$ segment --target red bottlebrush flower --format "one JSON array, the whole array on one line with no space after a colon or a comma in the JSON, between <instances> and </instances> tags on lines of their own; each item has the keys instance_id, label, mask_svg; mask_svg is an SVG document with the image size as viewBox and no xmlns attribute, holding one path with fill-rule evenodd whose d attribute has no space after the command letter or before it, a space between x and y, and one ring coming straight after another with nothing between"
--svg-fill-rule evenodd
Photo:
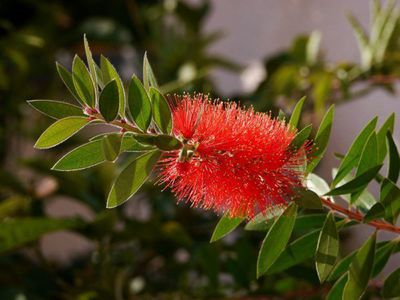
<instances>
[{"instance_id":1,"label":"red bottlebrush flower","mask_svg":"<svg viewBox=\"0 0 400 300\"><path fill-rule=\"evenodd\" d=\"M181 150L168 153L160 165L160 183L164 183L182 201L189 201L194 206L213 210L219 213L228 212L231 217L252 217L258 212L263 212L276 205L286 205L293 197L294 189L302 185L302 167L305 162L306 145L295 151L289 150L289 146L295 136L296 131L290 128L285 122L271 118L269 114L257 113L252 109L246 110L242 109L236 104L209 100L207 96L199 94L193 96L185 95L178 99L173 111L173 134L184 142L185 147Z\"/></svg>"}]
</instances>

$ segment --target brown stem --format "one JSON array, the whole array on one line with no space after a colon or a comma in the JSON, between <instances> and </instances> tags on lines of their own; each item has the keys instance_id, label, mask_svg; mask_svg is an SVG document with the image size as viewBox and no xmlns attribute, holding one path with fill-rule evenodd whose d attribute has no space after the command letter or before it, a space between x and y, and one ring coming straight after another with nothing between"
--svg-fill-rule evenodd
<instances>
[{"instance_id":1,"label":"brown stem","mask_svg":"<svg viewBox=\"0 0 400 300\"><path fill-rule=\"evenodd\" d=\"M349 210L335 203L330 201L329 199L321 198L323 205L327 207L334 212L339 213L346 216L350 219L360 223L364 222L363 221L364 216L361 214L357 212ZM378 230L382 230L394 232L400 234L400 227L398 227L389 223L384 222L384 221L375 220L373 221L367 222L366 224L374 227Z\"/></svg>"}]
</instances>

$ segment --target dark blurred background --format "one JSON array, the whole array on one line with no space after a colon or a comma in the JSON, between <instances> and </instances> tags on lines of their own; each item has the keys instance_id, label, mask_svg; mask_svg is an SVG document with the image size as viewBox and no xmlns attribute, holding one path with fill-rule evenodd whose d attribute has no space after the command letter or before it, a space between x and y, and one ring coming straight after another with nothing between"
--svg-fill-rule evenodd
<instances>
[{"instance_id":1,"label":"dark blurred background","mask_svg":"<svg viewBox=\"0 0 400 300\"><path fill-rule=\"evenodd\" d=\"M206 299L322 299L326 293L327 287L320 287L311 261L278 274L255 280L257 251L264 233L236 231L220 242L210 244L209 239L218 217L212 214L195 210L183 204L176 205L174 197L156 185L148 184L126 204L116 209L105 210L105 198L111 182L123 164L104 164L86 171L62 173L49 170L58 157L97 132L97 128L91 128L50 151L33 150L34 141L52 121L28 107L25 100L36 99L72 100L55 70L55 60L69 66L75 53L83 56L83 33L87 34L95 60L102 54L110 58L125 81L134 73L141 77L142 57L146 51L164 93L199 92L210 93L212 97L230 98L245 105L254 105L257 110L277 113L279 109L289 115L296 101L305 94L308 98L302 124L312 122L317 125L326 109L332 103L339 104L333 135L327 158L317 172L328 179L331 167L337 163L330 152L345 152L352 139L366 121L375 115L386 116L400 108L396 95L396 84L399 73L399 20L389 2L387 9L388 21L382 25L390 35L385 41L370 39L371 59L358 50L357 37L345 14L351 10L367 32L377 30L366 1L284 1L236 1L120 0L112 1L84 0L78 1L0 0L0 299ZM382 50L372 51L375 44L385 44ZM354 236L363 238L362 232Z\"/></svg>"}]
</instances>

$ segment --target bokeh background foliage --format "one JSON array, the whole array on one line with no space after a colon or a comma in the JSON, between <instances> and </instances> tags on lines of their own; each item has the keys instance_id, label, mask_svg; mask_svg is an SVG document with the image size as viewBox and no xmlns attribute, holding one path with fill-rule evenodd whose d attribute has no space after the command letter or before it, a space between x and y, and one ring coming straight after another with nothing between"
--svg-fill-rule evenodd
<instances>
[{"instance_id":1,"label":"bokeh background foliage","mask_svg":"<svg viewBox=\"0 0 400 300\"><path fill-rule=\"evenodd\" d=\"M264 295L295 299L324 298L332 283L320 286L312 260L305 260L302 264L256 279L256 264L259 246L266 232L237 230L222 241L210 244L210 236L217 222L216 215L191 209L183 204L177 206L172 195L149 183L127 205L111 210L105 209L106 196L112 181L123 165L104 164L82 172L60 173L50 169L60 155L82 143L85 134L95 135L95 129L74 137L62 146L43 153L32 149L34 139L52 122L30 109L25 101L29 99L72 99L58 77L54 60L69 66L76 52L83 57L82 34L87 33L95 60L99 60L100 53L108 56L126 81L133 72L141 77L142 57L146 50L163 92L170 93L201 91L218 98L220 91L210 75L217 68L239 73L243 67L225 58L210 54L208 48L222 37L221 32L203 33L204 21L212 7L212 2L200 1L195 4L183 1L124 1L102 2L90 0L80 1L5 1L0 2L0 157L1 161L0 180L0 299L175 299L253 297ZM266 59L264 66L268 75L252 93L232 96L245 104L253 104L258 110L291 115L296 100L307 95L300 124L319 123L330 104L349 101L379 88L395 94L394 83L398 77L399 41L399 13L394 1L381 6L379 0L371 7L371 27L363 30L353 15L348 17L359 45L361 59L359 63L327 63L320 48L321 35L316 31L295 39L290 47ZM368 289L366 297L378 296L383 286L378 283ZM84 245L73 252L63 237L72 238L72 242ZM309 227L295 227L294 237L302 236ZM321 217L314 228L322 228ZM68 234L57 238L53 232ZM58 243L57 254L50 251ZM346 238L346 231L340 237ZM127 162L132 156L126 155Z\"/></svg>"}]
</instances>

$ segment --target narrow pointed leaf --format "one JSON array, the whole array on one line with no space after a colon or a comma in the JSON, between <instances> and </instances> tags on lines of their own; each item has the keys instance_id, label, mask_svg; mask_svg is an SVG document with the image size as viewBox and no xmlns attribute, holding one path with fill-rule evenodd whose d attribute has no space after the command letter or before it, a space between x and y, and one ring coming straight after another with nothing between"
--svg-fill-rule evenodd
<instances>
[{"instance_id":1,"label":"narrow pointed leaf","mask_svg":"<svg viewBox=\"0 0 400 300\"><path fill-rule=\"evenodd\" d=\"M240 223L245 219L243 218L238 217L230 218L226 213L219 221L216 226L212 235L210 242L214 242L222 238L227 235L240 225Z\"/></svg>"},{"instance_id":2,"label":"narrow pointed leaf","mask_svg":"<svg viewBox=\"0 0 400 300\"><path fill-rule=\"evenodd\" d=\"M123 84L121 79L116 70L109 60L103 56L101 56L100 59L100 68L102 72L103 81L104 85L113 80L116 80L117 85L118 89L119 109L119 115L124 118L125 116L125 93Z\"/></svg>"},{"instance_id":3,"label":"narrow pointed leaf","mask_svg":"<svg viewBox=\"0 0 400 300\"><path fill-rule=\"evenodd\" d=\"M161 155L161 151L155 150L157 151L150 151L143 155L137 158L127 166L125 168L117 178L111 188L107 201L107 208L112 208L122 204L127 201L130 197L134 195L145 182L150 175L153 169Z\"/></svg>"},{"instance_id":4,"label":"narrow pointed leaf","mask_svg":"<svg viewBox=\"0 0 400 300\"><path fill-rule=\"evenodd\" d=\"M170 151L177 150L183 147L182 143L179 140L172 136L163 134L159 135L137 134L133 135L133 137L140 143L144 145L151 145L155 146L161 150L164 151Z\"/></svg>"},{"instance_id":5,"label":"narrow pointed leaf","mask_svg":"<svg viewBox=\"0 0 400 300\"><path fill-rule=\"evenodd\" d=\"M326 150L328 143L333 123L334 113L334 105L332 105L326 113L317 132L314 142L316 147L316 149L312 156L316 157L308 164L307 169L307 173L310 173L318 164L322 158Z\"/></svg>"},{"instance_id":6,"label":"narrow pointed leaf","mask_svg":"<svg viewBox=\"0 0 400 300\"><path fill-rule=\"evenodd\" d=\"M29 100L27 103L38 111L52 118L57 119L61 119L66 117L75 116L84 116L82 108L65 102L49 100Z\"/></svg>"},{"instance_id":7,"label":"narrow pointed leaf","mask_svg":"<svg viewBox=\"0 0 400 300\"><path fill-rule=\"evenodd\" d=\"M387 119L381 127L377 133L378 149L378 162L382 163L383 162L385 158L387 153L386 134L389 132L393 133L395 120L395 113L392 113Z\"/></svg>"},{"instance_id":8,"label":"narrow pointed leaf","mask_svg":"<svg viewBox=\"0 0 400 300\"><path fill-rule=\"evenodd\" d=\"M100 68L97 64L95 64L95 68L97 79L97 83L101 90L102 89L103 89L105 85L103 78L103 76L102 72Z\"/></svg>"},{"instance_id":9,"label":"narrow pointed leaf","mask_svg":"<svg viewBox=\"0 0 400 300\"><path fill-rule=\"evenodd\" d=\"M272 226L264 239L258 256L257 263L257 278L266 273L273 264L284 250L289 240L295 223L297 212L297 206L295 203L291 203L285 210L282 215L278 217Z\"/></svg>"},{"instance_id":10,"label":"narrow pointed leaf","mask_svg":"<svg viewBox=\"0 0 400 300\"><path fill-rule=\"evenodd\" d=\"M347 153L343 159L339 167L335 177L332 183L332 187L335 187L357 164L361 155L363 148L369 137L375 128L377 122L377 118L374 118L366 125L355 139L349 149Z\"/></svg>"},{"instance_id":11,"label":"narrow pointed leaf","mask_svg":"<svg viewBox=\"0 0 400 300\"><path fill-rule=\"evenodd\" d=\"M386 299L392 298L399 297L400 293L400 268L396 270L387 277L384 283L382 293L383 297Z\"/></svg>"},{"instance_id":12,"label":"narrow pointed leaf","mask_svg":"<svg viewBox=\"0 0 400 300\"><path fill-rule=\"evenodd\" d=\"M303 105L306 98L304 95L298 102L297 102L290 118L289 123L293 128L297 128L300 118Z\"/></svg>"},{"instance_id":13,"label":"narrow pointed leaf","mask_svg":"<svg viewBox=\"0 0 400 300\"><path fill-rule=\"evenodd\" d=\"M374 265L372 273L372 278L376 277L383 269L391 256L394 253L399 242L395 240L391 240L393 241L388 242L377 249L375 254Z\"/></svg>"},{"instance_id":14,"label":"narrow pointed leaf","mask_svg":"<svg viewBox=\"0 0 400 300\"><path fill-rule=\"evenodd\" d=\"M398 150L394 141L393 138L392 134L388 131L386 135L389 152L389 160L388 179L395 183L397 182L400 172L400 158Z\"/></svg>"},{"instance_id":15,"label":"narrow pointed leaf","mask_svg":"<svg viewBox=\"0 0 400 300\"><path fill-rule=\"evenodd\" d=\"M147 57L147 52L145 52L143 62L143 81L144 87L146 91L149 91L150 87L158 88L158 84L155 76Z\"/></svg>"},{"instance_id":16,"label":"narrow pointed leaf","mask_svg":"<svg viewBox=\"0 0 400 300\"><path fill-rule=\"evenodd\" d=\"M122 135L120 134L110 134L105 136L101 139L102 143L102 147L106 160L110 161L114 161L118 156L120 152L121 148Z\"/></svg>"},{"instance_id":17,"label":"narrow pointed leaf","mask_svg":"<svg viewBox=\"0 0 400 300\"><path fill-rule=\"evenodd\" d=\"M295 137L290 144L288 148L293 151L294 151L300 148L307 140L312 130L312 125L309 125L305 127L298 132Z\"/></svg>"},{"instance_id":18,"label":"narrow pointed leaf","mask_svg":"<svg viewBox=\"0 0 400 300\"><path fill-rule=\"evenodd\" d=\"M97 79L96 66L94 61L92 55L89 45L88 40L87 42L86 34L84 34L84 46L87 63L89 67L89 71L93 81L95 88L95 94L98 94L96 93L97 89Z\"/></svg>"},{"instance_id":19,"label":"narrow pointed leaf","mask_svg":"<svg viewBox=\"0 0 400 300\"><path fill-rule=\"evenodd\" d=\"M245 230L260 231L265 231L269 229L272 225L276 219L276 217L280 216L286 208L283 206L276 206L264 212L262 212L258 214L245 225Z\"/></svg>"},{"instance_id":20,"label":"narrow pointed leaf","mask_svg":"<svg viewBox=\"0 0 400 300\"><path fill-rule=\"evenodd\" d=\"M75 89L80 99L90 107L95 107L95 102L96 97L95 95L94 84L91 77L89 72L86 67L83 61L76 55L73 61L72 72L72 78Z\"/></svg>"},{"instance_id":21,"label":"narrow pointed leaf","mask_svg":"<svg viewBox=\"0 0 400 300\"><path fill-rule=\"evenodd\" d=\"M128 107L132 118L136 125L144 132L146 132L150 124L152 115L152 111L150 99L147 92L138 78L134 75L131 80L129 85L128 94Z\"/></svg>"},{"instance_id":22,"label":"narrow pointed leaf","mask_svg":"<svg viewBox=\"0 0 400 300\"><path fill-rule=\"evenodd\" d=\"M79 131L84 127L91 121L86 117L68 117L59 120L54 123L47 128L42 134L37 141L34 147L38 149L47 149L55 146L63 142L72 136Z\"/></svg>"},{"instance_id":23,"label":"narrow pointed leaf","mask_svg":"<svg viewBox=\"0 0 400 300\"><path fill-rule=\"evenodd\" d=\"M154 88L150 88L150 92L152 105L152 111L153 119L158 128L161 132L166 134L170 134L172 130L172 115L170 107L167 101L163 95L158 90Z\"/></svg>"},{"instance_id":24,"label":"narrow pointed leaf","mask_svg":"<svg viewBox=\"0 0 400 300\"><path fill-rule=\"evenodd\" d=\"M342 299L344 288L346 283L348 279L348 274L346 273L347 274L343 274L335 283L332 287L328 294L326 298L326 300L335 300Z\"/></svg>"},{"instance_id":25,"label":"narrow pointed leaf","mask_svg":"<svg viewBox=\"0 0 400 300\"><path fill-rule=\"evenodd\" d=\"M112 80L105 86L100 95L99 100L99 109L101 114L107 122L111 122L117 118L119 109L119 95L117 82L116 80Z\"/></svg>"},{"instance_id":26,"label":"narrow pointed leaf","mask_svg":"<svg viewBox=\"0 0 400 300\"><path fill-rule=\"evenodd\" d=\"M365 215L362 222L367 223L373 220L381 218L385 216L385 207L380 203L375 203L371 208Z\"/></svg>"},{"instance_id":27,"label":"narrow pointed leaf","mask_svg":"<svg viewBox=\"0 0 400 300\"><path fill-rule=\"evenodd\" d=\"M330 190L329 186L325 180L317 175L313 173L309 174L308 175L306 181L307 188L312 191L316 193L318 196L322 196L326 194Z\"/></svg>"},{"instance_id":28,"label":"narrow pointed leaf","mask_svg":"<svg viewBox=\"0 0 400 300\"><path fill-rule=\"evenodd\" d=\"M336 262L339 251L339 239L335 221L332 212L329 212L326 218L325 222L321 231L319 237L317 248L315 256L317 273L321 283L324 282L331 272Z\"/></svg>"},{"instance_id":29,"label":"narrow pointed leaf","mask_svg":"<svg viewBox=\"0 0 400 300\"><path fill-rule=\"evenodd\" d=\"M386 178L381 182L380 198L380 202L385 208L385 220L394 224L395 224L400 213L400 188L396 186L393 182Z\"/></svg>"},{"instance_id":30,"label":"narrow pointed leaf","mask_svg":"<svg viewBox=\"0 0 400 300\"><path fill-rule=\"evenodd\" d=\"M379 171L382 166L381 164L370 169L356 177L350 181L332 190L328 193L325 195L339 195L348 194L354 192L355 192L361 189L372 180Z\"/></svg>"},{"instance_id":31,"label":"narrow pointed leaf","mask_svg":"<svg viewBox=\"0 0 400 300\"><path fill-rule=\"evenodd\" d=\"M76 90L73 82L72 75L65 67L58 63L56 63L57 72L65 85L69 91L74 97L82 106L86 106L85 102L81 100L81 99Z\"/></svg>"},{"instance_id":32,"label":"narrow pointed leaf","mask_svg":"<svg viewBox=\"0 0 400 300\"><path fill-rule=\"evenodd\" d=\"M364 293L369 281L370 280L374 263L375 250L376 238L376 233L374 233L359 249L353 259L349 269L348 276L348 280L344 288L343 295L343 299L359 299Z\"/></svg>"}]
</instances>

